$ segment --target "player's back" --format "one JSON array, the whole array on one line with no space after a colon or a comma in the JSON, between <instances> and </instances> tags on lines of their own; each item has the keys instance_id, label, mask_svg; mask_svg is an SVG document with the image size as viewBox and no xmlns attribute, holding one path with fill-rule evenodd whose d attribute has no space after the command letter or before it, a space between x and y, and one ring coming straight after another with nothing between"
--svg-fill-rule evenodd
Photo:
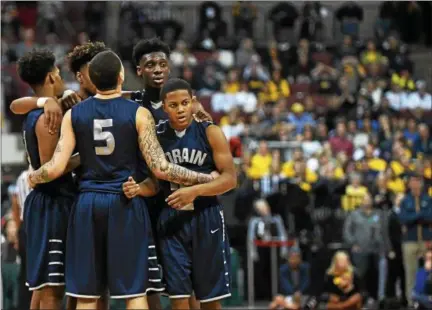
<instances>
[{"instance_id":1,"label":"player's back","mask_svg":"<svg viewBox=\"0 0 432 310\"><path fill-rule=\"evenodd\" d=\"M120 97L112 99L100 99L91 97L72 108L72 124L76 139L77 148L80 154L82 168L79 186L80 191L94 191L118 193L122 193L122 183L126 181L129 176L135 177L137 168L139 147L137 142L138 136L136 129L136 112L139 107L137 103Z\"/></svg>"},{"instance_id":2,"label":"player's back","mask_svg":"<svg viewBox=\"0 0 432 310\"><path fill-rule=\"evenodd\" d=\"M44 112L43 109L38 109L30 112L27 116L23 124L23 135L25 147L32 167L35 170L41 168L41 162L39 154L39 145L36 130L37 122ZM53 196L57 196L74 197L76 193L76 189L71 172L60 177L48 183L38 184L35 189L36 192L41 192Z\"/></svg>"},{"instance_id":3,"label":"player's back","mask_svg":"<svg viewBox=\"0 0 432 310\"><path fill-rule=\"evenodd\" d=\"M212 150L207 138L206 132L206 128L213 123L209 122L197 122L193 120L189 127L181 132L177 132L170 126L169 121L161 122L157 127L157 136L167 158L172 163L177 164L191 170L203 173L210 173L216 169L212 154ZM194 203L195 207L205 207L217 202L217 196L212 197L198 197ZM165 196L167 196L180 187L176 184L170 183L166 181L161 181Z\"/></svg>"}]
</instances>

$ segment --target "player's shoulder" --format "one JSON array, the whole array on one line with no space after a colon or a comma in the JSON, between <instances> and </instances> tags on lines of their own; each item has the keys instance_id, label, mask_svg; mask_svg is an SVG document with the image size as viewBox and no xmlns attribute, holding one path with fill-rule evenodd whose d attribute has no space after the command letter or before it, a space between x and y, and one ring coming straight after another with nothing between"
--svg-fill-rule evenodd
<instances>
[{"instance_id":1,"label":"player's shoulder","mask_svg":"<svg viewBox=\"0 0 432 310\"><path fill-rule=\"evenodd\" d=\"M195 126L201 129L204 129L205 130L210 127L217 126L211 121L203 121L199 122L195 120L193 121L196 125Z\"/></svg>"},{"instance_id":2,"label":"player's shoulder","mask_svg":"<svg viewBox=\"0 0 432 310\"><path fill-rule=\"evenodd\" d=\"M140 103L139 105L136 101L129 99L123 98L119 98L120 101L121 99L121 103L129 106L134 108L138 108L140 107Z\"/></svg>"},{"instance_id":3,"label":"player's shoulder","mask_svg":"<svg viewBox=\"0 0 432 310\"><path fill-rule=\"evenodd\" d=\"M42 109L37 109L30 111L26 116L25 120L25 124L28 125L32 126L35 125L44 113L44 110Z\"/></svg>"}]
</instances>

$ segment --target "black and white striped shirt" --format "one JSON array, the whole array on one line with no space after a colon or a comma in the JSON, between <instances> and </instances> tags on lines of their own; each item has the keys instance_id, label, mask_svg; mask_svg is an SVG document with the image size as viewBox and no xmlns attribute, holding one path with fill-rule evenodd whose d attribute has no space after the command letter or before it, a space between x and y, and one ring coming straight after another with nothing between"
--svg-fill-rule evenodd
<instances>
[{"instance_id":1,"label":"black and white striped shirt","mask_svg":"<svg viewBox=\"0 0 432 310\"><path fill-rule=\"evenodd\" d=\"M20 216L22 221L23 217L24 207L24 203L26 198L32 190L27 182L28 170L24 170L19 176L17 179L16 184L16 191L17 197L21 212Z\"/></svg>"}]
</instances>

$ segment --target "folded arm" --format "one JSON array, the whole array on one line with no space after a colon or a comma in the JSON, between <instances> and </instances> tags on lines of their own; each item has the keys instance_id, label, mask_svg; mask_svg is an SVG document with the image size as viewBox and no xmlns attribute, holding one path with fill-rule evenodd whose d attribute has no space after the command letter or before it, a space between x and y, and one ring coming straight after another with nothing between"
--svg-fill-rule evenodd
<instances>
[{"instance_id":1,"label":"folded arm","mask_svg":"<svg viewBox=\"0 0 432 310\"><path fill-rule=\"evenodd\" d=\"M157 178L162 179L179 184L187 185L191 185L209 182L213 180L212 176L208 174L199 173L168 162L162 149L157 139L154 120L150 112L147 109L139 107L137 111L136 118L136 123L138 134L138 143L143 156L149 168Z\"/></svg>"},{"instance_id":2,"label":"folded arm","mask_svg":"<svg viewBox=\"0 0 432 310\"><path fill-rule=\"evenodd\" d=\"M49 182L57 178L63 174L67 166L72 154L76 144L75 135L72 127L71 118L71 111L68 111L65 115L62 122L61 130L61 134L54 152L52 157L49 162L46 163L41 167L37 170L30 173L29 178L30 184L32 185Z\"/></svg>"}]
</instances>

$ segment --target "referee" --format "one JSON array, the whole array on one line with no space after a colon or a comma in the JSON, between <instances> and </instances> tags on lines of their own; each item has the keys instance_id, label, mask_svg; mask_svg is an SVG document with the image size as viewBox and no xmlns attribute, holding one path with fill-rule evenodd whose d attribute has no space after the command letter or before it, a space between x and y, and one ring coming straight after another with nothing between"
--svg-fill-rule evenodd
<instances>
[{"instance_id":1,"label":"referee","mask_svg":"<svg viewBox=\"0 0 432 310\"><path fill-rule=\"evenodd\" d=\"M24 170L19 176L16 182L16 191L17 203L13 208L13 216L19 228L18 235L18 252L21 259L20 271L19 278L19 309L30 309L31 293L26 285L26 250L25 241L26 239L24 225L22 225L23 218L24 204L26 198L31 191L32 190L29 186L27 182L27 177L29 170Z\"/></svg>"}]
</instances>

